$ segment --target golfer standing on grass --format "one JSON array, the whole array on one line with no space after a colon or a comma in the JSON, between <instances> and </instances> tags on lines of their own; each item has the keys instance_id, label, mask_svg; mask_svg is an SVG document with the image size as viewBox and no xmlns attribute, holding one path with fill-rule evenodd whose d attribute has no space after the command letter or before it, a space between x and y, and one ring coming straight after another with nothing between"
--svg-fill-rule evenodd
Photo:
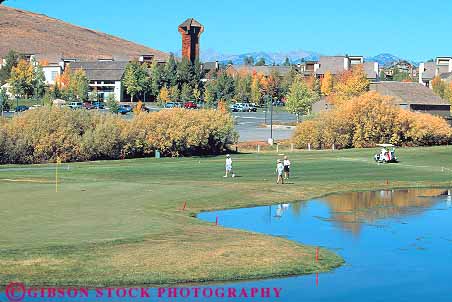
<instances>
[{"instance_id":1,"label":"golfer standing on grass","mask_svg":"<svg viewBox=\"0 0 452 302\"><path fill-rule=\"evenodd\" d=\"M290 167L291 163L289 159L288 160L288 156L285 156L284 159L283 163L284 169L284 176L286 180L289 179L290 175Z\"/></svg>"},{"instance_id":2,"label":"golfer standing on grass","mask_svg":"<svg viewBox=\"0 0 452 302\"><path fill-rule=\"evenodd\" d=\"M230 173L234 179L235 175L232 168L232 160L230 155L228 153L226 156L226 161L225 168L226 172L224 178L227 178Z\"/></svg>"},{"instance_id":3,"label":"golfer standing on grass","mask_svg":"<svg viewBox=\"0 0 452 302\"><path fill-rule=\"evenodd\" d=\"M275 183L279 184L281 180L281 184L284 184L284 180L283 176L284 170L284 166L280 159L278 159L277 162L276 170L277 176L277 182Z\"/></svg>"}]
</instances>

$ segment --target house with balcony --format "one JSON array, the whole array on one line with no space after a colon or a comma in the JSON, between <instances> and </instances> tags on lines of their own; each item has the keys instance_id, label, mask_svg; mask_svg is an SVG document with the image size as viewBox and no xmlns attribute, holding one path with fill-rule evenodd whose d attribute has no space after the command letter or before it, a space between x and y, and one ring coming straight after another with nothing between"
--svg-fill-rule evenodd
<instances>
[{"instance_id":1,"label":"house with balcony","mask_svg":"<svg viewBox=\"0 0 452 302\"><path fill-rule=\"evenodd\" d=\"M419 69L419 83L423 84L423 85L431 88L431 82L436 76L445 77L442 75L452 72L452 57L438 57L434 60L426 62L420 64Z\"/></svg>"}]
</instances>

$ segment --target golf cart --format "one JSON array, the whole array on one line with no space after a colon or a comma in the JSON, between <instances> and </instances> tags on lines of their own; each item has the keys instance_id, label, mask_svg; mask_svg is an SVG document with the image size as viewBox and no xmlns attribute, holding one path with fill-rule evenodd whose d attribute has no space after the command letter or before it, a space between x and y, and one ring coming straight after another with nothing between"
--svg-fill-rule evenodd
<instances>
[{"instance_id":1,"label":"golf cart","mask_svg":"<svg viewBox=\"0 0 452 302\"><path fill-rule=\"evenodd\" d=\"M374 156L375 161L379 163L397 163L398 161L397 157L395 155L395 146L391 144L377 144L377 146L381 147L381 151ZM391 148L391 150L388 149Z\"/></svg>"}]
</instances>

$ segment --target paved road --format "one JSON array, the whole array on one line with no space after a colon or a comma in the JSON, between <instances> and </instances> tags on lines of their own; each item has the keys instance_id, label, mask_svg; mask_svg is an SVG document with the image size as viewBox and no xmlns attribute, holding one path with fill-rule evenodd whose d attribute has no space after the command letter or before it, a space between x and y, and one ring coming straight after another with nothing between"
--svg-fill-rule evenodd
<instances>
[{"instance_id":1,"label":"paved road","mask_svg":"<svg viewBox=\"0 0 452 302\"><path fill-rule=\"evenodd\" d=\"M270 136L271 129L263 126L266 124L270 124L270 115L266 117L264 112L259 112L255 113L232 113L236 121L236 128L240 135L239 142L252 141L266 141ZM278 140L286 139L290 138L293 132L293 127L273 127L273 139ZM273 113L273 124L295 122L296 120L296 116L285 112Z\"/></svg>"},{"instance_id":2,"label":"paved road","mask_svg":"<svg viewBox=\"0 0 452 302\"><path fill-rule=\"evenodd\" d=\"M270 113L260 112L242 112L233 113L236 123L236 128L240 135L239 142L252 141L266 141L270 136L270 128L266 128L264 124L270 124ZM296 116L285 112L273 112L273 124L296 122ZM276 140L289 139L293 132L293 127L274 127L273 132L273 138ZM8 112L4 112L4 117L11 117L16 113ZM122 116L125 118L132 118L133 114L129 114ZM153 106L150 111L158 111L159 109ZM107 112L107 110L99 110L102 112Z\"/></svg>"}]
</instances>

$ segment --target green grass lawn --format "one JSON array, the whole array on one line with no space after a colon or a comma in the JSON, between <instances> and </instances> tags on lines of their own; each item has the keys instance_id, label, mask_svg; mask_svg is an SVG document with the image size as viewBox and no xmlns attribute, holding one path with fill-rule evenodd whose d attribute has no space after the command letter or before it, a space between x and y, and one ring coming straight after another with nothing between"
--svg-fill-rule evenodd
<instances>
[{"instance_id":1,"label":"green grass lawn","mask_svg":"<svg viewBox=\"0 0 452 302\"><path fill-rule=\"evenodd\" d=\"M303 246L284 239L219 227L196 219L193 215L201 211L268 204L284 201L304 200L334 192L386 188L452 186L452 147L447 147L399 149L400 164L378 165L371 159L375 150L320 151L288 153L293 165L293 175L288 185L276 185L274 172L277 153L267 153L234 155L234 168L239 177L223 179L224 157L145 159L63 164L59 171L60 179L59 192L55 193L55 165L15 166L0 166L0 286L15 280L37 285L78 285L91 286L176 283L259 278L327 271L342 264L342 258L331 252L322 249L320 262L314 262L315 247ZM187 211L180 210L187 201Z\"/></svg>"}]
</instances>

